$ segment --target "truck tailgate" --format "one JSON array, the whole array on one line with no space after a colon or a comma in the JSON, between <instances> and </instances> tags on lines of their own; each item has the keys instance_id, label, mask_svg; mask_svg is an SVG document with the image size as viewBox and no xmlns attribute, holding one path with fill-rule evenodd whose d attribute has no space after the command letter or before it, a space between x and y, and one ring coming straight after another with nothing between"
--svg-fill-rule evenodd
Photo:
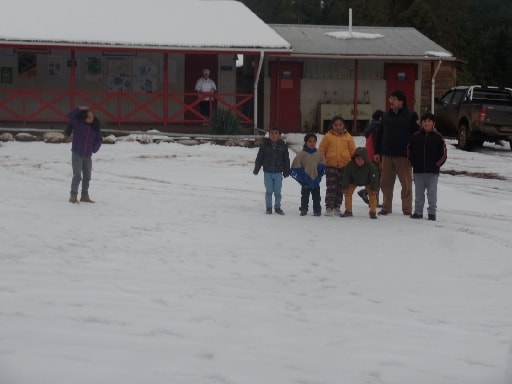
<instances>
[{"instance_id":1,"label":"truck tailgate","mask_svg":"<svg viewBox=\"0 0 512 384\"><path fill-rule=\"evenodd\" d=\"M484 121L484 125L493 125L497 129L503 132L512 132L512 105L484 105L487 109Z\"/></svg>"}]
</instances>

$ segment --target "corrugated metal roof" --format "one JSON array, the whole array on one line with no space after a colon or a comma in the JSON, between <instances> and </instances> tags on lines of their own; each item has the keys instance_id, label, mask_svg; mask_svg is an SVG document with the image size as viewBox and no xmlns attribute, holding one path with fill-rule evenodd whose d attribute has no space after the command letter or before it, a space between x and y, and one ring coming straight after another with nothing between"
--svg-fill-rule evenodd
<instances>
[{"instance_id":1,"label":"corrugated metal roof","mask_svg":"<svg viewBox=\"0 0 512 384\"><path fill-rule=\"evenodd\" d=\"M352 27L352 38L333 38L325 33L332 33L341 32L344 37L349 34L349 26L325 26L311 25L269 24L272 28L291 44L293 51L292 56L330 56L371 58L376 57L400 59L437 60L455 60L454 56L448 51L413 28L377 27Z\"/></svg>"},{"instance_id":2,"label":"corrugated metal roof","mask_svg":"<svg viewBox=\"0 0 512 384\"><path fill-rule=\"evenodd\" d=\"M278 34L248 8L238 1L216 0L206 1L192 0L88 0L83 3L69 0L10 0L2 4L2 21L0 25L0 44L115 47L121 48L160 49L234 50L245 51L261 50L282 52L290 50L290 45Z\"/></svg>"}]
</instances>

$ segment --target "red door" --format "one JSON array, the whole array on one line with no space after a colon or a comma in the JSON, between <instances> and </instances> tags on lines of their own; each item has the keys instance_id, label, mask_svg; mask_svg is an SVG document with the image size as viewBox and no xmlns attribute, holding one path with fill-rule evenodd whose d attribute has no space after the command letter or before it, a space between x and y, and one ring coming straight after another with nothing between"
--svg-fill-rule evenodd
<instances>
[{"instance_id":1,"label":"red door","mask_svg":"<svg viewBox=\"0 0 512 384\"><path fill-rule=\"evenodd\" d=\"M202 70L206 68L210 70L210 77L216 84L219 92L223 91L219 87L217 76L218 72L218 59L217 55L186 54L185 57L185 84L184 88L186 93L192 93L194 94L185 96L185 103L188 104L192 103L198 98L195 89L195 84L198 78L202 77ZM185 114L185 119L190 120L200 120L201 118L200 114L198 115L188 111ZM194 108L196 109L199 114L199 107Z\"/></svg>"},{"instance_id":2,"label":"red door","mask_svg":"<svg viewBox=\"0 0 512 384\"><path fill-rule=\"evenodd\" d=\"M415 82L417 78L418 68L416 64L403 64L391 63L385 65L386 85L386 100L392 90L401 90L405 93L407 100L407 105L409 109L414 110L415 106Z\"/></svg>"},{"instance_id":3,"label":"red door","mask_svg":"<svg viewBox=\"0 0 512 384\"><path fill-rule=\"evenodd\" d=\"M270 108L270 122L271 126L277 126L284 132L301 132L300 90L300 82L302 75L302 63L294 62L281 62L279 61L270 63L271 81Z\"/></svg>"}]
</instances>

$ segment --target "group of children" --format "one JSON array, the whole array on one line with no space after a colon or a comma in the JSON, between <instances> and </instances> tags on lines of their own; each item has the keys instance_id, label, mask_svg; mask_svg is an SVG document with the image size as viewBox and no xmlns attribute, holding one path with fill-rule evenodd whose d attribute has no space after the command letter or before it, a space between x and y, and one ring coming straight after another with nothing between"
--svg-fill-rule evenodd
<instances>
[{"instance_id":1,"label":"group of children","mask_svg":"<svg viewBox=\"0 0 512 384\"><path fill-rule=\"evenodd\" d=\"M265 139L258 152L253 173L257 175L262 166L264 174L266 213L272 214L272 196L274 196L274 209L276 213L284 215L281 205L282 179L290 176L301 185L301 203L299 209L301 217L307 215L311 196L314 216L320 216L322 212L320 186L322 178L326 174L325 216L352 217L352 199L354 191L359 186L364 188L357 193L369 206L369 217L377 220L377 212L380 174L379 164L373 160L374 137L382 116L382 111L377 110L372 116L373 122L365 133L366 140L365 147L356 147L354 140L345 127L345 123L342 117L336 116L332 119L329 132L325 135L317 149L317 136L312 133L305 134L303 147L290 164L288 149L281 137L279 128L273 126L269 131L269 138ZM435 130L435 116L431 113L425 113L421 118L421 129L410 140L407 150L407 156L411 165L415 184L415 207L411 218L423 218L423 211L425 203L425 192L428 200L428 218L435 220L437 201L437 185L440 168L446 159L446 148L443 137ZM344 196L345 208L343 213L339 210Z\"/></svg>"}]
</instances>

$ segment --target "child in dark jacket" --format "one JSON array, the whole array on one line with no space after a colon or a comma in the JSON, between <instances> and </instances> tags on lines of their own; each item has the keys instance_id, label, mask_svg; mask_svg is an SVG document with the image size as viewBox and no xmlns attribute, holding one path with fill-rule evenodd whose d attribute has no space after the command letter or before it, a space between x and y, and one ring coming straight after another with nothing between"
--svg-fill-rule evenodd
<instances>
[{"instance_id":1,"label":"child in dark jacket","mask_svg":"<svg viewBox=\"0 0 512 384\"><path fill-rule=\"evenodd\" d=\"M281 208L281 198L282 180L290 175L290 163L289 154L287 146L280 136L280 130L276 127L272 127L269 131L269 138L265 138L263 143L260 147L255 162L255 166L253 172L254 176L258 174L261 167L263 167L264 175L266 214L272 214L272 194L275 199L274 205L274 209L277 214L284 215L284 211Z\"/></svg>"},{"instance_id":2,"label":"child in dark jacket","mask_svg":"<svg viewBox=\"0 0 512 384\"><path fill-rule=\"evenodd\" d=\"M414 219L422 219L425 200L425 191L428 199L428 220L436 221L437 199L437 187L440 168L445 162L447 158L447 149L442 135L435 130L435 117L432 113L428 112L421 117L421 130L412 136L408 146L408 157L413 169L413 177L415 188L415 195L414 212L410 217Z\"/></svg>"},{"instance_id":3,"label":"child in dark jacket","mask_svg":"<svg viewBox=\"0 0 512 384\"><path fill-rule=\"evenodd\" d=\"M297 154L292 163L290 175L302 186L301 191L301 196L300 215L303 216L307 215L309 202L310 193L312 198L314 216L321 216L321 204L320 183L326 167L325 159L322 153L317 150L316 146L317 140L317 136L312 133L307 133L304 138L304 143L303 150Z\"/></svg>"},{"instance_id":4,"label":"child in dark jacket","mask_svg":"<svg viewBox=\"0 0 512 384\"><path fill-rule=\"evenodd\" d=\"M344 217L352 217L352 196L357 186L364 186L368 194L370 210L369 213L370 218L377 219L376 211L377 205L377 193L379 185L379 181L377 175L377 171L374 164L369 159L367 150L363 147L357 147L352 157L351 161L345 168L342 183L342 188L345 198L345 212L339 216Z\"/></svg>"}]
</instances>

